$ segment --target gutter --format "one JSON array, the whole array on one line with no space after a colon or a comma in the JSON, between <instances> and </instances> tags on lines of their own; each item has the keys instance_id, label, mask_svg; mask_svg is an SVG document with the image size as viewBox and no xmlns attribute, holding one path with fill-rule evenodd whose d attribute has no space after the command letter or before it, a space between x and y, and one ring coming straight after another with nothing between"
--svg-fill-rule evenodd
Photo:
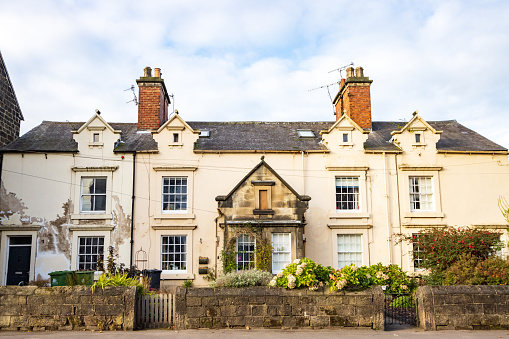
<instances>
[{"instance_id":1,"label":"gutter","mask_svg":"<svg viewBox=\"0 0 509 339\"><path fill-rule=\"evenodd\" d=\"M199 154L206 154L204 153L213 154L223 154L230 153L234 154L241 153L263 153L261 154L268 153L288 153L292 154L309 153L330 153L330 150L308 150L304 151L298 150L193 150L194 153Z\"/></svg>"},{"instance_id":2,"label":"gutter","mask_svg":"<svg viewBox=\"0 0 509 339\"><path fill-rule=\"evenodd\" d=\"M135 185L136 163L136 152L133 152L133 172L132 177L133 175L132 190L132 195L131 216L131 224L130 245L130 268L133 267L133 255L134 241L133 237L134 231L134 218L135 196Z\"/></svg>"}]
</instances>

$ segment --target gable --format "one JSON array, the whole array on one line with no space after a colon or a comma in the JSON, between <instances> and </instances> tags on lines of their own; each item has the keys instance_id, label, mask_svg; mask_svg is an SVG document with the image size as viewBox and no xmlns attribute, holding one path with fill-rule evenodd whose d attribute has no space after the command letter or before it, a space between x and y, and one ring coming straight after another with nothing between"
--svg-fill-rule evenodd
<instances>
[{"instance_id":1,"label":"gable","mask_svg":"<svg viewBox=\"0 0 509 339\"><path fill-rule=\"evenodd\" d=\"M281 220L301 220L304 212L307 208L307 203L311 198L307 196L299 194L264 161L264 156L257 166L256 166L232 189L228 195L215 197L218 202L218 206L230 220L258 220L262 219Z\"/></svg>"}]
</instances>

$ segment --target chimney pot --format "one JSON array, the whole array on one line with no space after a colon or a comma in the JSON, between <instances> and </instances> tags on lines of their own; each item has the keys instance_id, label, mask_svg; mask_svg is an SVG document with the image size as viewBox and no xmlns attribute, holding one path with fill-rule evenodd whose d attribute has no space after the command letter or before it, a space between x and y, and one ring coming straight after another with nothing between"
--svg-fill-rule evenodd
<instances>
[{"instance_id":1,"label":"chimney pot","mask_svg":"<svg viewBox=\"0 0 509 339\"><path fill-rule=\"evenodd\" d=\"M161 71L160 73L161 69L159 68L155 68L154 71L154 77L159 78L161 77Z\"/></svg>"},{"instance_id":2,"label":"chimney pot","mask_svg":"<svg viewBox=\"0 0 509 339\"><path fill-rule=\"evenodd\" d=\"M145 67L144 70L144 77L152 77L151 73L152 69L149 67Z\"/></svg>"},{"instance_id":3,"label":"chimney pot","mask_svg":"<svg viewBox=\"0 0 509 339\"><path fill-rule=\"evenodd\" d=\"M346 78L349 78L354 77L354 68L352 67L348 67L346 70Z\"/></svg>"},{"instance_id":4,"label":"chimney pot","mask_svg":"<svg viewBox=\"0 0 509 339\"><path fill-rule=\"evenodd\" d=\"M363 68L359 66L359 67L356 68L356 77L364 77L363 72Z\"/></svg>"}]
</instances>

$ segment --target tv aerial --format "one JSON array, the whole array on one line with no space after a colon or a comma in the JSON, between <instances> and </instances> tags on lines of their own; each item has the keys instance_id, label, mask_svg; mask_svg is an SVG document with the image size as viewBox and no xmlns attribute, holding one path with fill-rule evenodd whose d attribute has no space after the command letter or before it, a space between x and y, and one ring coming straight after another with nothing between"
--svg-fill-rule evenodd
<instances>
[{"instance_id":1,"label":"tv aerial","mask_svg":"<svg viewBox=\"0 0 509 339\"><path fill-rule=\"evenodd\" d=\"M314 88L307 91L312 91L324 88L327 88L327 91L332 104L333 100L329 89L330 86L334 86L339 84L340 80L336 82L332 83ZM354 62L352 62L349 64L330 71L327 73L332 73L338 71L339 71L340 75L340 79L344 78L343 77L341 72L351 66L354 66Z\"/></svg>"},{"instance_id":2,"label":"tv aerial","mask_svg":"<svg viewBox=\"0 0 509 339\"><path fill-rule=\"evenodd\" d=\"M135 89L134 85L131 85L131 87L123 91L127 91L131 90L133 94L133 97L135 97L131 100L126 102L126 104L132 102L134 102L136 106L137 104L138 106L138 101L137 97L135 93Z\"/></svg>"}]
</instances>

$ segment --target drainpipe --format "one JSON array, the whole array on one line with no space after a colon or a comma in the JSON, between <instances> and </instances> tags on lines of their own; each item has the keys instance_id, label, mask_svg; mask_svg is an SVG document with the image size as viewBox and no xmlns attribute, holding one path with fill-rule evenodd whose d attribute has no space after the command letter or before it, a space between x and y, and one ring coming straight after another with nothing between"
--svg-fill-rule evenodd
<instances>
[{"instance_id":1,"label":"drainpipe","mask_svg":"<svg viewBox=\"0 0 509 339\"><path fill-rule=\"evenodd\" d=\"M132 196L131 217L131 229L130 250L130 268L133 267L133 253L134 241L133 237L134 231L134 218L135 196L135 176L136 170L135 172L136 166L135 167L136 161L136 152L133 152L133 171L132 178L133 176L132 189Z\"/></svg>"},{"instance_id":2,"label":"drainpipe","mask_svg":"<svg viewBox=\"0 0 509 339\"><path fill-rule=\"evenodd\" d=\"M402 221L401 212L400 194L399 181L398 162L397 158L398 154L395 154L395 158L394 156L395 162L396 180L397 192L398 212L399 233L402 234L401 219ZM404 267L402 266L403 258L403 249L401 245L401 243L399 247L400 249L400 267Z\"/></svg>"},{"instance_id":3,"label":"drainpipe","mask_svg":"<svg viewBox=\"0 0 509 339\"><path fill-rule=\"evenodd\" d=\"M383 152L383 161L384 185L386 205L386 221L388 248L389 259L389 263L392 263L392 252L390 228L389 204L388 185L387 181L388 181L386 169L386 152Z\"/></svg>"}]
</instances>

